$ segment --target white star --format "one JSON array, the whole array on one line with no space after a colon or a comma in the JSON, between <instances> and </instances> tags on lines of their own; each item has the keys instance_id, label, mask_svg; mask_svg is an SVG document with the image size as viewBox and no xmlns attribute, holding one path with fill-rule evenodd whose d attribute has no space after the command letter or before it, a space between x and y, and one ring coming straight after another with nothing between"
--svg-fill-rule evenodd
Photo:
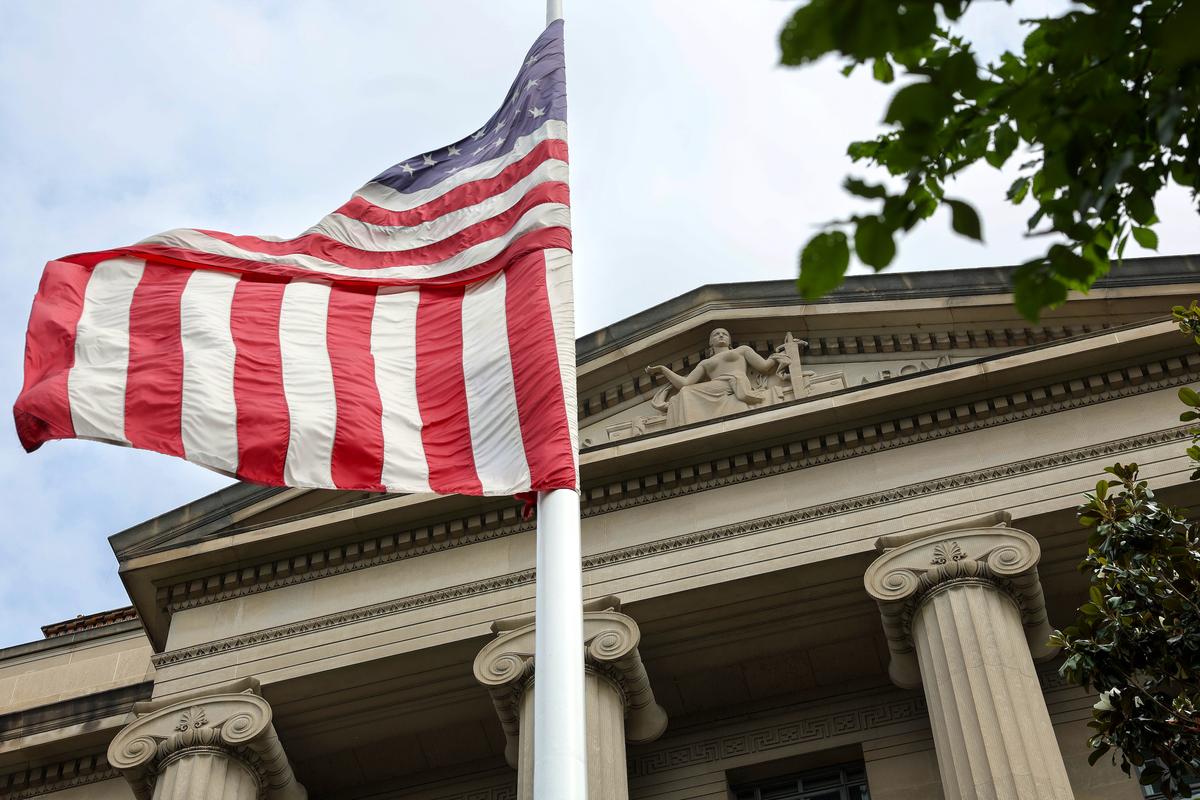
<instances>
[{"instance_id":1,"label":"white star","mask_svg":"<svg viewBox=\"0 0 1200 800\"><path fill-rule=\"evenodd\" d=\"M454 145L448 146L448 156L455 156L460 154L460 151L458 147Z\"/></svg>"},{"instance_id":2,"label":"white star","mask_svg":"<svg viewBox=\"0 0 1200 800\"><path fill-rule=\"evenodd\" d=\"M480 129L480 130L470 136L473 140L477 140L481 138L486 135L486 129Z\"/></svg>"},{"instance_id":3,"label":"white star","mask_svg":"<svg viewBox=\"0 0 1200 800\"><path fill-rule=\"evenodd\" d=\"M431 154L425 154L423 157L423 162L424 166L432 166L437 163L431 156Z\"/></svg>"},{"instance_id":4,"label":"white star","mask_svg":"<svg viewBox=\"0 0 1200 800\"><path fill-rule=\"evenodd\" d=\"M500 137L491 145L495 148L499 148L505 141L505 137Z\"/></svg>"},{"instance_id":5,"label":"white star","mask_svg":"<svg viewBox=\"0 0 1200 800\"><path fill-rule=\"evenodd\" d=\"M459 169L459 167L452 167L447 170L448 174L452 174L456 173Z\"/></svg>"},{"instance_id":6,"label":"white star","mask_svg":"<svg viewBox=\"0 0 1200 800\"><path fill-rule=\"evenodd\" d=\"M525 88L530 89L538 86L540 82L536 79L530 79L527 83Z\"/></svg>"},{"instance_id":7,"label":"white star","mask_svg":"<svg viewBox=\"0 0 1200 800\"><path fill-rule=\"evenodd\" d=\"M535 55L530 57L525 63L525 67L531 66L536 63L539 57Z\"/></svg>"},{"instance_id":8,"label":"white star","mask_svg":"<svg viewBox=\"0 0 1200 800\"><path fill-rule=\"evenodd\" d=\"M506 121L502 119L497 122L495 130L498 131L504 128L506 124Z\"/></svg>"},{"instance_id":9,"label":"white star","mask_svg":"<svg viewBox=\"0 0 1200 800\"><path fill-rule=\"evenodd\" d=\"M486 150L491 145L487 145L480 147L471 154L476 156L480 154Z\"/></svg>"},{"instance_id":10,"label":"white star","mask_svg":"<svg viewBox=\"0 0 1200 800\"><path fill-rule=\"evenodd\" d=\"M411 176L416 170L407 163L401 164L401 169L407 174Z\"/></svg>"},{"instance_id":11,"label":"white star","mask_svg":"<svg viewBox=\"0 0 1200 800\"><path fill-rule=\"evenodd\" d=\"M545 109L540 107L532 107L529 109L529 113L534 119L539 118L545 115Z\"/></svg>"}]
</instances>

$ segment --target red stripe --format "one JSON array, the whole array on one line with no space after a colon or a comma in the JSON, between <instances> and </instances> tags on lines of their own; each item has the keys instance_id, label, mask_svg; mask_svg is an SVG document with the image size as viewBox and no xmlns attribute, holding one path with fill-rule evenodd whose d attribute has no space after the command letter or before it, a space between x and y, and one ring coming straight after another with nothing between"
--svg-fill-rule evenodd
<instances>
[{"instance_id":1,"label":"red stripe","mask_svg":"<svg viewBox=\"0 0 1200 800\"><path fill-rule=\"evenodd\" d=\"M547 203L569 204L569 189L563 182L545 182L534 187L512 207L492 217L480 221L445 239L422 247L392 251L371 251L353 247L322 234L314 233L283 241L272 241L253 236L235 235L217 231L196 229L205 235L248 251L272 256L305 255L357 269L431 265L446 260L473 246L499 238L508 233L525 213L539 205Z\"/></svg>"},{"instance_id":2,"label":"red stripe","mask_svg":"<svg viewBox=\"0 0 1200 800\"><path fill-rule=\"evenodd\" d=\"M327 326L327 343L333 378L337 410L337 417L331 467L333 483L341 489L384 491L381 480L384 452L381 397L375 381L375 367L371 349L371 331L376 297L375 290L362 291L337 286L330 292Z\"/></svg>"},{"instance_id":3,"label":"red stripe","mask_svg":"<svg viewBox=\"0 0 1200 800\"><path fill-rule=\"evenodd\" d=\"M279 338L279 320L285 282L260 280L243 277L235 290L231 307L231 331L236 350L234 369L234 388L239 458L238 477L255 482L271 485L282 485L290 430L290 416L284 393Z\"/></svg>"},{"instance_id":4,"label":"red stripe","mask_svg":"<svg viewBox=\"0 0 1200 800\"><path fill-rule=\"evenodd\" d=\"M430 487L435 492L479 495L483 491L474 464L463 369L462 306L464 291L462 287L423 288L420 293L416 324L416 383L418 406L423 425L421 433L429 474Z\"/></svg>"},{"instance_id":5,"label":"red stripe","mask_svg":"<svg viewBox=\"0 0 1200 800\"><path fill-rule=\"evenodd\" d=\"M526 254L548 248L571 249L571 233L567 227L550 227L533 230L516 238L503 250L492 259L447 275L431 278L378 278L368 275L361 277L349 277L321 270L220 255L194 250L157 245L138 245L107 253L109 258L124 254L192 267L200 266L235 273L277 277L282 279L324 277L336 284L355 284L377 286L462 286L486 278Z\"/></svg>"},{"instance_id":6,"label":"red stripe","mask_svg":"<svg viewBox=\"0 0 1200 800\"><path fill-rule=\"evenodd\" d=\"M536 170L539 165L549 160L568 161L567 142L560 139L549 139L541 142L522 159L508 166L495 176L465 183L426 203L410 209L399 211L390 210L374 204L362 197L357 195L333 213L379 226L410 226L422 223L475 204L506 191Z\"/></svg>"},{"instance_id":7,"label":"red stripe","mask_svg":"<svg viewBox=\"0 0 1200 800\"><path fill-rule=\"evenodd\" d=\"M180 298L193 270L147 261L141 280L134 292L130 309L130 345L125 404L125 437L132 446L178 456L184 456L180 424L183 375L183 353L181 339Z\"/></svg>"},{"instance_id":8,"label":"red stripe","mask_svg":"<svg viewBox=\"0 0 1200 800\"><path fill-rule=\"evenodd\" d=\"M27 331L24 370L24 386L14 405L14 415L18 436L25 450L31 452L49 440L74 437L67 385L67 377L75 359L75 339L78 322L82 312L85 291L95 264L104 259L108 254L96 254L96 258L51 261L46 265L31 312Z\"/></svg>"},{"instance_id":9,"label":"red stripe","mask_svg":"<svg viewBox=\"0 0 1200 800\"><path fill-rule=\"evenodd\" d=\"M545 253L534 253L523 257L506 271L506 311L511 359L519 420L531 477L531 489L535 491L576 487L574 456L558 363L558 354L546 278Z\"/></svg>"}]
</instances>

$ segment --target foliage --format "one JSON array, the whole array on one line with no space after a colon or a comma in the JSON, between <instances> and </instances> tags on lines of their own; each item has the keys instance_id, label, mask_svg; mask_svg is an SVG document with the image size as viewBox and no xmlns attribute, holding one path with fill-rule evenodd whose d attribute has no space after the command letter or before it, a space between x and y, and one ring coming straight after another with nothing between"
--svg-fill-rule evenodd
<instances>
[{"instance_id":1,"label":"foliage","mask_svg":"<svg viewBox=\"0 0 1200 800\"><path fill-rule=\"evenodd\" d=\"M1157 784L1167 796L1192 796L1186 778L1195 777L1200 761L1200 524L1189 522L1182 511L1161 505L1139 474L1137 464L1117 465L1104 470L1114 478L1101 480L1079 510L1079 521L1090 529L1087 555L1080 568L1092 576L1088 602L1080 607L1074 625L1053 635L1067 657L1060 672L1072 682L1102 693L1093 713L1090 763L1094 764L1114 747L1120 753L1120 764L1128 774L1133 766L1141 768L1141 782ZM1193 302L1189 308L1176 307L1173 313L1182 330L1200 345L1200 306ZM1184 387L1178 396L1191 409L1180 416L1182 421L1200 420L1200 394ZM1195 430L1188 453L1194 464L1200 464L1199 430Z\"/></svg>"},{"instance_id":2,"label":"foliage","mask_svg":"<svg viewBox=\"0 0 1200 800\"><path fill-rule=\"evenodd\" d=\"M849 262L850 247L862 263L880 271L894 261L897 237L914 229L943 205L949 209L954 232L982 241L983 223L970 203L946 195L946 186L962 169L982 161L999 170L1020 150L1028 154L1006 196L1014 205L1029 200L1036 207L1027 224L1029 235L1054 237L1044 254L1021 266L1014 275L1015 301L1022 315L1035 320L1042 309L1062 304L1070 289L1085 290L1121 258L1130 237L1149 250L1157 248L1155 198L1169 180L1190 188L1194 199L1200 186L1200 136L1200 0L1082 0L1061 16L1022 21L1031 29L1020 52L1005 52L994 62L981 66L971 43L950 30L973 0L809 0L793 14L779 36L784 65L802 65L834 52L846 58L845 74L864 64L878 82L900 82L883 118L892 129L875 139L850 143L848 153L857 162L883 167L899 180L884 186L848 176L844 185L851 194L878 202L877 211L830 223L802 249L798 288L805 297L817 297L840 284Z\"/></svg>"}]
</instances>

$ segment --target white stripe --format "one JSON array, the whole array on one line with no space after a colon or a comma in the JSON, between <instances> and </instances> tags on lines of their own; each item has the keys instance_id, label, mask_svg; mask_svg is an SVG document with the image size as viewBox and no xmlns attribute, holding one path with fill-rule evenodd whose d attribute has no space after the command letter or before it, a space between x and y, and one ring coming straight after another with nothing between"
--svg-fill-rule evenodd
<instances>
[{"instance_id":1,"label":"white stripe","mask_svg":"<svg viewBox=\"0 0 1200 800\"><path fill-rule=\"evenodd\" d=\"M573 301L572 253L565 249L551 248L544 251L546 264L546 282L558 354L559 369L573 452L576 460L575 473L578 477L578 435L576 365Z\"/></svg>"},{"instance_id":2,"label":"white stripe","mask_svg":"<svg viewBox=\"0 0 1200 800\"><path fill-rule=\"evenodd\" d=\"M504 272L500 272L488 279L474 284L465 290L462 307L463 367L471 440L476 469L485 494L510 494L529 489L531 481L520 428L512 366L509 351L505 301L506 283Z\"/></svg>"},{"instance_id":3,"label":"white stripe","mask_svg":"<svg viewBox=\"0 0 1200 800\"><path fill-rule=\"evenodd\" d=\"M243 249L191 229L178 229L162 233L143 242L204 252L212 254L288 266L336 276L382 279L401 278L419 280L451 275L487 261L499 254L512 241L528 232L551 227L569 227L570 221L569 207L565 204L545 203L528 210L506 234L471 247L447 259L427 265L378 268L353 268L307 255L274 256Z\"/></svg>"},{"instance_id":4,"label":"white stripe","mask_svg":"<svg viewBox=\"0 0 1200 800\"><path fill-rule=\"evenodd\" d=\"M533 187L546 182L567 182L568 166L564 161L550 160L541 164L527 176L502 193L484 198L479 202L413 226L387 226L367 223L339 214L331 214L306 232L322 234L355 248L376 252L398 252L434 244L454 235L473 225L503 213L514 207Z\"/></svg>"},{"instance_id":5,"label":"white stripe","mask_svg":"<svg viewBox=\"0 0 1200 800\"><path fill-rule=\"evenodd\" d=\"M567 127L564 121L548 120L542 126L517 140L510 151L498 157L461 170L447 177L433 186L405 193L373 181L361 188L355 195L387 210L400 211L412 209L438 198L455 188L468 182L493 178L509 166L519 161L531 152L542 141L567 138Z\"/></svg>"},{"instance_id":6,"label":"white stripe","mask_svg":"<svg viewBox=\"0 0 1200 800\"><path fill-rule=\"evenodd\" d=\"M284 392L290 419L290 435L283 480L286 485L305 487L333 487L331 469L336 420L336 405L332 369L327 346L327 321L330 285L304 281L293 281L285 287L280 311L279 336Z\"/></svg>"},{"instance_id":7,"label":"white stripe","mask_svg":"<svg viewBox=\"0 0 1200 800\"><path fill-rule=\"evenodd\" d=\"M231 330L231 310L234 292L239 282L237 275L217 271L193 270L181 296L181 341L183 353L183 370L181 416L182 442L187 459L228 473L236 472L238 465L238 447L234 385L234 369L236 349Z\"/></svg>"},{"instance_id":8,"label":"white stripe","mask_svg":"<svg viewBox=\"0 0 1200 800\"><path fill-rule=\"evenodd\" d=\"M402 291L381 291L377 294L371 333L371 353L374 359L376 383L381 397L384 459L381 481L389 492L429 492L428 469L421 436L422 422L419 412L416 384L416 324L419 290L411 289Z\"/></svg>"},{"instance_id":9,"label":"white stripe","mask_svg":"<svg viewBox=\"0 0 1200 800\"><path fill-rule=\"evenodd\" d=\"M133 258L118 258L97 263L85 289L84 302L76 332L74 364L67 377L69 405L76 436L128 444L124 431L125 403L130 345L130 310L134 292L143 275L145 261Z\"/></svg>"}]
</instances>

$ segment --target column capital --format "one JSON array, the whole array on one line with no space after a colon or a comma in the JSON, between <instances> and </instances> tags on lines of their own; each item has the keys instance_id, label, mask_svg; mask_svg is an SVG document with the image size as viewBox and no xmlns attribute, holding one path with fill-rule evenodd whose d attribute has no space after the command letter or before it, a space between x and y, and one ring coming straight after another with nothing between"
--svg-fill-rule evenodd
<instances>
[{"instance_id":1,"label":"column capital","mask_svg":"<svg viewBox=\"0 0 1200 800\"><path fill-rule=\"evenodd\" d=\"M657 704L639 651L640 629L632 618L611 607L603 610L585 610L583 614L585 669L608 680L620 695L625 709L625 739L632 743L653 741L663 733L667 724L667 713ZM474 663L474 673L477 680L489 690L506 738L505 757L514 769L518 764L521 699L534 682L535 624L525 618L494 626L499 634L481 650Z\"/></svg>"},{"instance_id":2,"label":"column capital","mask_svg":"<svg viewBox=\"0 0 1200 800\"><path fill-rule=\"evenodd\" d=\"M1046 616L1045 603L1036 567L1041 555L1038 541L1027 532L1003 526L941 531L886 551L869 566L863 578L867 592L877 601L891 654L890 677L899 686L912 689L922 684L912 638L912 620L916 611L928 597L957 585L986 583L1011 598L1018 608L1031 654L1035 660L1045 660L1054 656L1058 650L1047 643L1052 632Z\"/></svg>"},{"instance_id":3,"label":"column capital","mask_svg":"<svg viewBox=\"0 0 1200 800\"><path fill-rule=\"evenodd\" d=\"M209 694L195 694L168 704L157 702L139 704L133 709L138 718L121 730L110 744L107 756L109 764L121 772L130 784L138 800L150 800L158 777L171 763L192 754L220 752L245 765L258 781L258 796L267 800L307 800L306 790L297 781L272 723L272 710L267 701L257 694L257 685L238 691L219 691Z\"/></svg>"}]
</instances>

